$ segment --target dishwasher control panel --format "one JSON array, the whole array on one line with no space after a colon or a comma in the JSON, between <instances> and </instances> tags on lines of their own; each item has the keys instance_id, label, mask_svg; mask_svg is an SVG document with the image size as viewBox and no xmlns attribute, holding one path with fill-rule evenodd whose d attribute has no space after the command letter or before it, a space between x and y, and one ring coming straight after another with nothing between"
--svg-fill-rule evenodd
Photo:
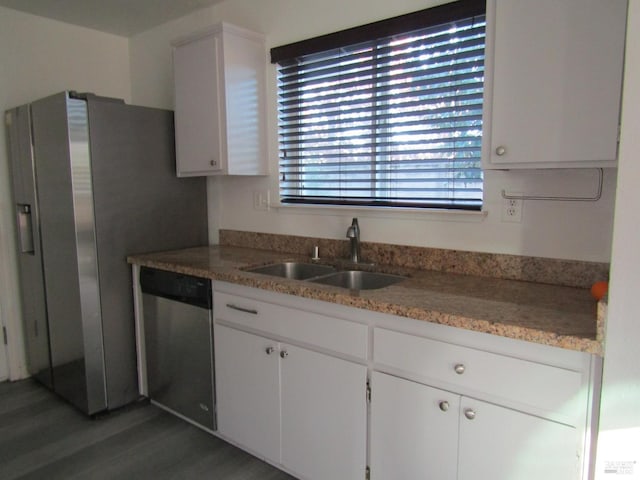
<instances>
[{"instance_id":1,"label":"dishwasher control panel","mask_svg":"<svg viewBox=\"0 0 640 480\"><path fill-rule=\"evenodd\" d=\"M204 308L211 309L212 302L211 287L211 281L207 279L201 278L179 273L155 269L146 267L142 267L140 273L140 283L142 292L197 306Z\"/></svg>"}]
</instances>

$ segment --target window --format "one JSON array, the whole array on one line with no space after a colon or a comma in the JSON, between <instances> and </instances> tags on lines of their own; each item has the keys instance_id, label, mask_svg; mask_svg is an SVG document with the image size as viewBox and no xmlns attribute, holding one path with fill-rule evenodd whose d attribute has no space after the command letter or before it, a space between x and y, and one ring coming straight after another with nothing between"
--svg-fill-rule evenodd
<instances>
[{"instance_id":1,"label":"window","mask_svg":"<svg viewBox=\"0 0 640 480\"><path fill-rule=\"evenodd\" d=\"M278 100L280 199L285 204L325 204L403 207L452 208L479 210L482 205L482 173L480 164L485 31L484 2L465 0L273 49L271 61L278 64Z\"/></svg>"}]
</instances>

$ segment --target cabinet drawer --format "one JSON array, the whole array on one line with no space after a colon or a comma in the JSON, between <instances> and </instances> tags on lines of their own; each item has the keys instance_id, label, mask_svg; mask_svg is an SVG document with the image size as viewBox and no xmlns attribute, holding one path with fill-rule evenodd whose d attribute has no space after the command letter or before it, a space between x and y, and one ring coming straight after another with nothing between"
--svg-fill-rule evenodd
<instances>
[{"instance_id":1,"label":"cabinet drawer","mask_svg":"<svg viewBox=\"0 0 640 480\"><path fill-rule=\"evenodd\" d=\"M366 360L368 343L367 326L362 324L261 301L247 297L234 295L214 291L214 317L219 320L250 328L288 340L296 341L361 359Z\"/></svg>"},{"instance_id":2,"label":"cabinet drawer","mask_svg":"<svg viewBox=\"0 0 640 480\"><path fill-rule=\"evenodd\" d=\"M405 372L411 377L447 388L454 388L458 391L470 395L477 395L523 405L530 405L547 412L555 412L569 419L575 417L575 406L584 404L581 392L582 382L582 374L578 372L442 342L430 339L379 328L374 328L374 361L377 368L383 369L387 367Z\"/></svg>"}]
</instances>

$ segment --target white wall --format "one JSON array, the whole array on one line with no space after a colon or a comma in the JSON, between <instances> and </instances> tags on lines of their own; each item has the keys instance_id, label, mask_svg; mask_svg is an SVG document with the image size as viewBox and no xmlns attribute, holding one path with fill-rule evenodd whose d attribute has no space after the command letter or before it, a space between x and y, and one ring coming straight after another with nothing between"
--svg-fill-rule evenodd
<instances>
[{"instance_id":1,"label":"white wall","mask_svg":"<svg viewBox=\"0 0 640 480\"><path fill-rule=\"evenodd\" d=\"M485 184L485 208L488 212L487 218L465 215L378 213L324 209L282 208L265 212L254 210L252 191L269 189L272 197L277 199L277 144L275 67L268 65L268 127L270 176L266 178L222 178L209 180L211 242L215 244L217 228L337 238L344 238L351 216L359 215L363 240L411 245L595 261L609 262L615 186L615 170L606 171L603 199L596 203L562 202L525 202L522 224L502 223L500 190L547 195L571 194L587 196L596 191L595 171L519 173L487 172ZM294 41L425 8L442 0L405 0L389 2L385 0L228 0L221 4L207 8L134 37L130 41L133 102L146 105L173 108L170 40L223 20L266 34L268 48Z\"/></svg>"},{"instance_id":2,"label":"white wall","mask_svg":"<svg viewBox=\"0 0 640 480\"><path fill-rule=\"evenodd\" d=\"M620 152L620 158L613 241L610 290L606 338L597 473L596 479L614 478L640 479L640 348L640 297L637 290L640 285L640 234L638 186L640 179L640 0L630 0L627 36L627 44ZM634 473L613 475L603 473L608 462L620 462L613 466L630 466Z\"/></svg>"},{"instance_id":3,"label":"white wall","mask_svg":"<svg viewBox=\"0 0 640 480\"><path fill-rule=\"evenodd\" d=\"M228 0L221 4L207 8L134 37L127 39L26 14L0 7L0 110L6 109L67 88L123 98L131 103L168 108L173 107L170 40L223 19L265 33L270 47L424 8L441 0L348 0ZM552 172L532 174L487 172L485 193L486 218L466 215L371 213L358 211L364 240L412 245L599 261L609 261L616 173L607 171L603 198L598 204L530 202L525 203L523 224L509 224L500 222L500 189L541 194L575 193L587 195L595 188L591 172L573 173ZM264 178L231 178L209 179L209 202L211 238L215 243L218 228L343 238L353 212L317 211L282 209L261 212L253 209L252 191L270 188L272 196L277 195L277 146L275 68L269 65L269 160L272 175ZM16 345L20 345L19 308L14 250L14 232L4 134L0 136L0 314L9 331L12 378L18 378L24 365Z\"/></svg>"},{"instance_id":4,"label":"white wall","mask_svg":"<svg viewBox=\"0 0 640 480\"><path fill-rule=\"evenodd\" d=\"M0 111L49 95L65 90L89 91L108 96L123 98L128 101L131 97L128 43L127 39L26 14L0 7ZM9 336L10 376L14 379L24 376L24 360L22 356L22 334L19 320L20 308L17 287L17 276L15 252L15 237L5 137L4 132L0 137L0 316L0 323L5 323Z\"/></svg>"}]
</instances>

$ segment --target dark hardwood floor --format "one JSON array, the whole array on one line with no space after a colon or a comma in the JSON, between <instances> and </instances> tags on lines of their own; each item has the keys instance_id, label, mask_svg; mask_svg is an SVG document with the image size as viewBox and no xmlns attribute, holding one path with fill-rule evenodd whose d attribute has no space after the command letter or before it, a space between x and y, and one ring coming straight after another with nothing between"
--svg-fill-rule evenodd
<instances>
[{"instance_id":1,"label":"dark hardwood floor","mask_svg":"<svg viewBox=\"0 0 640 480\"><path fill-rule=\"evenodd\" d=\"M82 414L34 381L26 380L13 383L0 383L0 479L47 479L153 479L268 480L294 480L290 476L225 442L155 407L144 402L91 419Z\"/></svg>"}]
</instances>

